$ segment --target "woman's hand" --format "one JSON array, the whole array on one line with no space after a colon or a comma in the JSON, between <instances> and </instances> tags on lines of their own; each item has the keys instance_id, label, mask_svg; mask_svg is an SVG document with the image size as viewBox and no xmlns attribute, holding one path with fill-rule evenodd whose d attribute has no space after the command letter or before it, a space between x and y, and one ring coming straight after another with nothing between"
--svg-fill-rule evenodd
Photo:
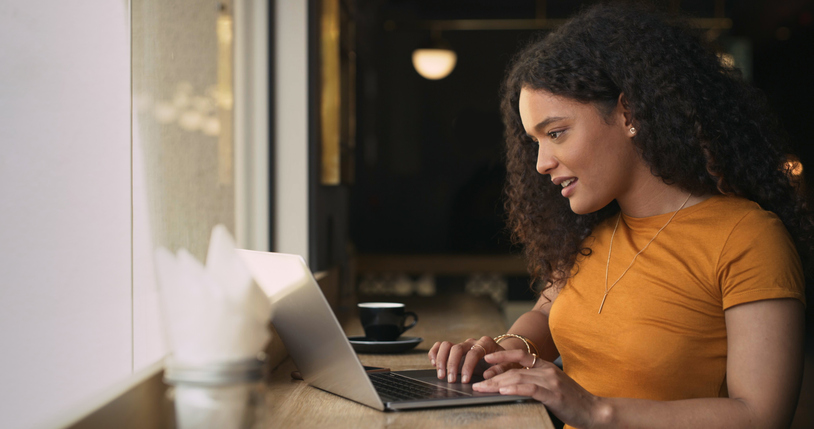
<instances>
[{"instance_id":1,"label":"woman's hand","mask_svg":"<svg viewBox=\"0 0 814 429\"><path fill-rule=\"evenodd\" d=\"M479 363L488 354L505 350L490 337L484 336L478 340L470 338L463 342L456 344L447 341L435 343L429 351L428 356L431 362L437 369L439 379L446 379L450 382L455 382L460 368L461 378L461 383L469 383L474 375L478 370ZM483 372L483 377L488 378L514 368L520 368L519 363L507 361L490 367Z\"/></svg>"},{"instance_id":2,"label":"woman's hand","mask_svg":"<svg viewBox=\"0 0 814 429\"><path fill-rule=\"evenodd\" d=\"M565 423L575 427L591 427L598 418L602 405L602 399L591 394L583 388L552 363L535 357L522 350L509 350L487 355L485 360L494 367L507 363L518 363L530 369L523 368L506 371L487 380L473 385L474 390L482 392L498 392L505 395L529 396L542 403Z\"/></svg>"}]
</instances>

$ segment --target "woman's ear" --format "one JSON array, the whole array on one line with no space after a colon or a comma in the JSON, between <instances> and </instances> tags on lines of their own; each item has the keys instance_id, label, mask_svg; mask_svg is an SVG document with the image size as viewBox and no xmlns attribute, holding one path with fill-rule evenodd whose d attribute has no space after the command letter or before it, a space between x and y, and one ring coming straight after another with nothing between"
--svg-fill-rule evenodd
<instances>
[{"instance_id":1,"label":"woman's ear","mask_svg":"<svg viewBox=\"0 0 814 429\"><path fill-rule=\"evenodd\" d=\"M620 93L618 100L617 99L616 113L622 117L619 118L627 129L634 127L632 113L629 108L629 105L624 93Z\"/></svg>"}]
</instances>

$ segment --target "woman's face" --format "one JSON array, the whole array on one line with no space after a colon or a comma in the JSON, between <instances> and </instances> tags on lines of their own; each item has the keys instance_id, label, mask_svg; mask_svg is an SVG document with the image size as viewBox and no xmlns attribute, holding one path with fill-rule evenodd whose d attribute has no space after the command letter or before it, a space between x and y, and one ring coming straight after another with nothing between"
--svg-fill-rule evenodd
<instances>
[{"instance_id":1,"label":"woman's face","mask_svg":"<svg viewBox=\"0 0 814 429\"><path fill-rule=\"evenodd\" d=\"M635 151L625 110L619 102L609 117L603 116L593 104L580 102L554 95L546 91L523 88L519 98L519 110L523 126L528 136L538 144L537 170L540 174L549 175L554 184L562 187L562 195L569 199L571 210L580 215L599 210L615 199L622 198L634 191L637 179L652 176L643 161Z\"/></svg>"}]
</instances>

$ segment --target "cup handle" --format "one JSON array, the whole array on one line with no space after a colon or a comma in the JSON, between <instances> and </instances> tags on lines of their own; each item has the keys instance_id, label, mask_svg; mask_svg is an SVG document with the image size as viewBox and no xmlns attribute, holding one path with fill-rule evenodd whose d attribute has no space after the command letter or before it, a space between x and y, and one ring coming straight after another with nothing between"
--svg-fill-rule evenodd
<instances>
[{"instance_id":1,"label":"cup handle","mask_svg":"<svg viewBox=\"0 0 814 429\"><path fill-rule=\"evenodd\" d=\"M406 326L403 326L403 332L408 330L415 326L418 321L418 317L415 312L407 311L404 314L404 322L406 322L407 318L410 316L412 316L414 320L413 319L412 323Z\"/></svg>"}]
</instances>

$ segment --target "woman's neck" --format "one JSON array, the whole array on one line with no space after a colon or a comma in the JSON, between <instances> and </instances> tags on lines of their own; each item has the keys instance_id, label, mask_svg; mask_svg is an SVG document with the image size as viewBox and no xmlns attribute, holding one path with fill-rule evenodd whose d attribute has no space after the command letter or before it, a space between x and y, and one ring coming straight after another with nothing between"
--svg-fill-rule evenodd
<instances>
[{"instance_id":1,"label":"woman's neck","mask_svg":"<svg viewBox=\"0 0 814 429\"><path fill-rule=\"evenodd\" d=\"M675 185L667 185L660 178L651 175L651 179L638 181L638 186L629 190L625 195L620 196L617 200L624 214L637 218L654 216L678 210L686 200L685 208L699 203L709 198L710 194L690 196L689 192Z\"/></svg>"}]
</instances>

